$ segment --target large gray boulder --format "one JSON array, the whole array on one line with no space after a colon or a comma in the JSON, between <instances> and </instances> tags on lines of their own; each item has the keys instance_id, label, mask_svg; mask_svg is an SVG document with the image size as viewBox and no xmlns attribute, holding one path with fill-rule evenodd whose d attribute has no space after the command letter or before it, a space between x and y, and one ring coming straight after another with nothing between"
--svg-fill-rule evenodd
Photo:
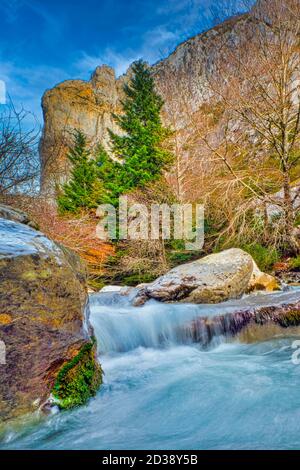
<instances>
[{"instance_id":1,"label":"large gray boulder","mask_svg":"<svg viewBox=\"0 0 300 470\"><path fill-rule=\"evenodd\" d=\"M257 268L251 256L242 250L233 248L216 254L212 254L196 261L176 267L150 284L141 288L134 300L134 305L141 305L151 298L164 302L178 301L182 302L201 303L216 303L240 297L243 294L251 290L255 290L257 281L263 273L258 272ZM270 275L268 281L275 280ZM275 282L273 288L277 287ZM268 290L266 285L264 288Z\"/></svg>"}]
</instances>

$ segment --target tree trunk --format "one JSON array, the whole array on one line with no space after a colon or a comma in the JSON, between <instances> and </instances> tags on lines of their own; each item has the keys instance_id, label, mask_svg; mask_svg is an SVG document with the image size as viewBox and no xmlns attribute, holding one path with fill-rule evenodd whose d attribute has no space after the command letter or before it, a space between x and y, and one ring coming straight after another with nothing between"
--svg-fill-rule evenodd
<instances>
[{"instance_id":1,"label":"tree trunk","mask_svg":"<svg viewBox=\"0 0 300 470\"><path fill-rule=\"evenodd\" d=\"M268 245L270 233L269 232L270 228L268 212L267 208L267 204L268 203L264 202L263 210L264 228L264 242L267 246Z\"/></svg>"},{"instance_id":2,"label":"tree trunk","mask_svg":"<svg viewBox=\"0 0 300 470\"><path fill-rule=\"evenodd\" d=\"M292 255L298 254L300 250L299 244L294 234L294 225L295 217L291 191L289 175L287 173L284 177L284 183L283 187L284 195L284 235L286 244L288 249Z\"/></svg>"}]
</instances>

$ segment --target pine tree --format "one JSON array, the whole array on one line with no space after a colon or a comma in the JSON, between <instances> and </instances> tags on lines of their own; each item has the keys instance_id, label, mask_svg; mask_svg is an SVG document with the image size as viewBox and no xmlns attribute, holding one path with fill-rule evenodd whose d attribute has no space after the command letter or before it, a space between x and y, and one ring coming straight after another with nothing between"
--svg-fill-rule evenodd
<instances>
[{"instance_id":1,"label":"pine tree","mask_svg":"<svg viewBox=\"0 0 300 470\"><path fill-rule=\"evenodd\" d=\"M118 199L120 194L122 194L124 189L121 184L121 176L123 173L123 168L122 164L112 159L102 145L99 145L97 152L97 156L96 160L98 172L98 176L103 184L103 189L101 201L102 203L107 204L105 203L111 204L117 207L119 201Z\"/></svg>"},{"instance_id":2,"label":"pine tree","mask_svg":"<svg viewBox=\"0 0 300 470\"><path fill-rule=\"evenodd\" d=\"M86 137L80 130L76 130L74 138L74 146L69 148L69 152L67 156L72 165L70 181L61 187L61 193L58 197L58 207L60 212L63 213L67 212L76 213L83 209L90 209L95 208L100 204L103 191L102 185L99 178L98 171L97 162L93 159L87 145Z\"/></svg>"},{"instance_id":3,"label":"pine tree","mask_svg":"<svg viewBox=\"0 0 300 470\"><path fill-rule=\"evenodd\" d=\"M163 142L170 134L170 130L162 126L160 114L163 104L162 98L156 93L154 80L146 63L140 60L132 65L132 78L124 87L125 99L122 103L123 113L119 115L113 115L115 122L123 132L121 136L109 130L112 152L121 163L115 163L113 171L113 181L109 185L114 198L135 188L146 186L149 182L159 179L163 171L167 169L172 160L172 156L170 152L163 148Z\"/></svg>"}]
</instances>

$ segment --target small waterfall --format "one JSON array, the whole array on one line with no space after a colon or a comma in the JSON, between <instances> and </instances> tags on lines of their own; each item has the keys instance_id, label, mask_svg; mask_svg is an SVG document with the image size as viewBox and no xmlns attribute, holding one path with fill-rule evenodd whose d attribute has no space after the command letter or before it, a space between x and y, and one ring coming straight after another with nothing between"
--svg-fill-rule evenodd
<instances>
[{"instance_id":1,"label":"small waterfall","mask_svg":"<svg viewBox=\"0 0 300 470\"><path fill-rule=\"evenodd\" d=\"M213 305L165 304L151 301L141 308L132 307L130 298L116 293L95 294L91 296L91 319L98 341L99 353L104 354L114 352L126 352L140 347L149 348L161 348L176 345L182 345L197 343L203 347L220 342L239 333L246 326L252 322L262 324L272 321L282 326L289 326L285 320L287 313L296 310L300 312L300 290L289 290L291 291L272 294L251 295L239 300Z\"/></svg>"}]
</instances>

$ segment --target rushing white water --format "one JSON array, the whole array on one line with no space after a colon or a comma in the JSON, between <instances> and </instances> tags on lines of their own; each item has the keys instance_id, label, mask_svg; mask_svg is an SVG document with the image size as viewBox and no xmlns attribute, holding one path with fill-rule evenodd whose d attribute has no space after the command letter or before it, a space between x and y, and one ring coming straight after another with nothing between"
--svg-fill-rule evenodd
<instances>
[{"instance_id":1,"label":"rushing white water","mask_svg":"<svg viewBox=\"0 0 300 470\"><path fill-rule=\"evenodd\" d=\"M261 306L276 306L300 300L300 290L296 290L272 294L262 294L247 296L241 300L230 301L214 305L170 304L164 304L154 301L148 302L145 306L137 308L131 307L131 299L125 296L111 293L105 294L97 294L91 297L92 321L96 333L100 353L125 352L132 350L138 347L155 348L190 344L194 342L195 336L195 331L193 320L205 317L213 318L222 315ZM198 342L206 346L208 330L202 325L202 330L196 332L198 336ZM222 336L224 332L217 324L213 344L219 344L223 340ZM228 321L228 330L230 327L229 318Z\"/></svg>"},{"instance_id":2,"label":"rushing white water","mask_svg":"<svg viewBox=\"0 0 300 470\"><path fill-rule=\"evenodd\" d=\"M294 351L291 346L295 337L274 339L266 342L248 345L217 342L209 348L202 348L188 340L188 344L182 344L185 337L177 333L185 323L202 316L212 317L218 313L230 312L240 307L286 303L300 298L300 291L267 295L252 296L242 300L213 306L164 305L151 302L142 308L132 308L127 298L112 294L91 296L91 318L99 343L100 357L105 374L103 387L95 399L82 408L48 417L38 424L25 427L18 433L12 430L7 433L1 445L5 449L225 449L300 449L299 423L300 419L300 367L293 364L291 357Z\"/></svg>"}]
</instances>

